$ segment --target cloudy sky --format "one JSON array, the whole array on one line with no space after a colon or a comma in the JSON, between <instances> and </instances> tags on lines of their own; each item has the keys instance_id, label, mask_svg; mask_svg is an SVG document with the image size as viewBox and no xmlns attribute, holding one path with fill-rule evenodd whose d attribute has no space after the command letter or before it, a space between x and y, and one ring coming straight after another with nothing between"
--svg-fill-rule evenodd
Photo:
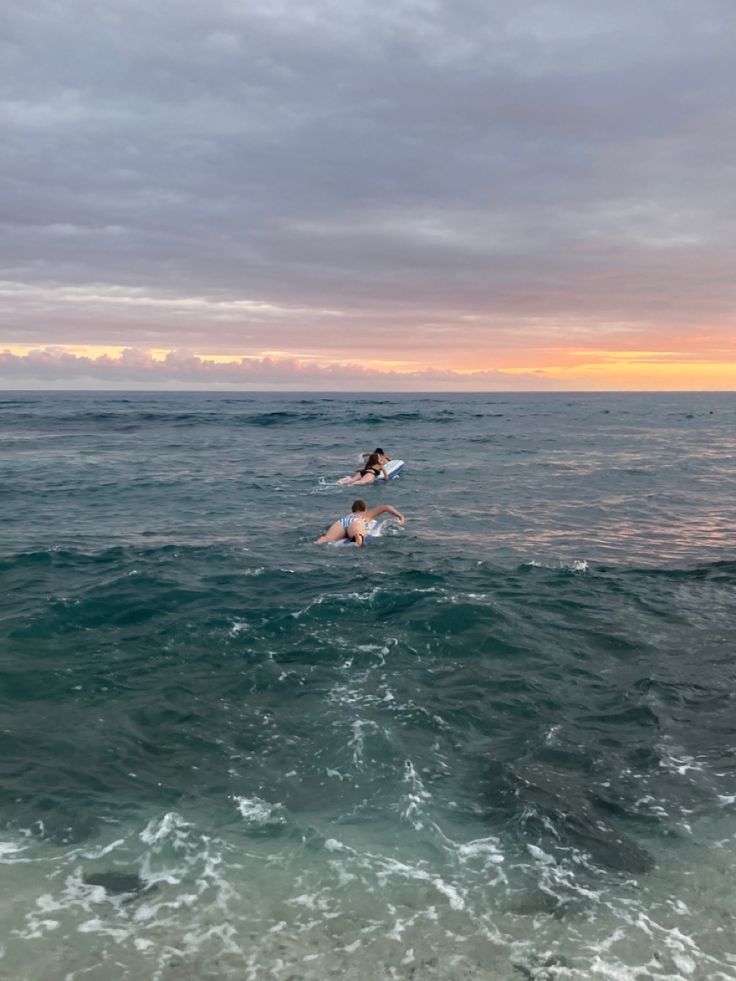
<instances>
[{"instance_id":1,"label":"cloudy sky","mask_svg":"<svg viewBox=\"0 0 736 981\"><path fill-rule=\"evenodd\" d=\"M426 389L736 388L736 11L732 0L166 0L5 0L0 28L0 387Z\"/></svg>"}]
</instances>

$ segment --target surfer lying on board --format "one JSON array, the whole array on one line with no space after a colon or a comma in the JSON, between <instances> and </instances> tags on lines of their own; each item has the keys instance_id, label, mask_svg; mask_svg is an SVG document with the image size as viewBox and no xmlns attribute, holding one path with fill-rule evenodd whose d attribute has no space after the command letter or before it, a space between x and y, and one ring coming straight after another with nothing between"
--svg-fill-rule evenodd
<instances>
[{"instance_id":1,"label":"surfer lying on board","mask_svg":"<svg viewBox=\"0 0 736 981\"><path fill-rule=\"evenodd\" d=\"M326 532L316 540L316 544L320 544L339 541L346 538L359 546L363 546L367 531L367 524L381 514L389 514L395 516L402 527L405 522L404 516L397 510L390 505L384 504L368 509L367 504L363 499L357 499L352 504L351 513L333 523Z\"/></svg>"},{"instance_id":2,"label":"surfer lying on board","mask_svg":"<svg viewBox=\"0 0 736 981\"><path fill-rule=\"evenodd\" d=\"M384 465L386 458L377 450L368 456L362 468L355 472L355 474L351 477L342 478L339 483L345 485L372 483L377 477L382 475L385 480L390 479Z\"/></svg>"}]
</instances>

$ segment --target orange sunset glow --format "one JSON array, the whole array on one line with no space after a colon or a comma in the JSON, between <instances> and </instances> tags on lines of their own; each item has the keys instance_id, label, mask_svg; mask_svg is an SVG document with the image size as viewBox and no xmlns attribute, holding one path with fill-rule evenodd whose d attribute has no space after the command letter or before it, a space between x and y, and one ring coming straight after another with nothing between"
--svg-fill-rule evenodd
<instances>
[{"instance_id":1,"label":"orange sunset glow","mask_svg":"<svg viewBox=\"0 0 736 981\"><path fill-rule=\"evenodd\" d=\"M456 390L494 390L503 376L509 388L533 388L528 379L536 377L538 387L553 389L616 391L637 390L736 390L736 356L731 360L695 360L682 353L647 351L589 351L557 349L542 352L536 360L530 353L494 361L481 351L471 367L467 355L456 360L448 355L441 367L426 363L368 358L358 363L282 352L244 356L170 351L159 349L134 351L119 347L94 345L36 348L20 345L7 347L0 354L0 366L14 366L38 377L117 381L127 378L165 382L186 380L238 386L240 374L244 383L253 379L253 369L270 368L283 385L302 382L324 388L354 387L356 378L389 390L425 380L429 387L439 382Z\"/></svg>"}]
</instances>

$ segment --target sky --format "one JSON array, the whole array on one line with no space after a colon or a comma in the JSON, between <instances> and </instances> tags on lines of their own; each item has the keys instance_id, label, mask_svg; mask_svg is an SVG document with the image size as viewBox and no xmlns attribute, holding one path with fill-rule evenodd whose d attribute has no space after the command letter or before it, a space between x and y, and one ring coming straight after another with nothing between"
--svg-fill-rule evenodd
<instances>
[{"instance_id":1,"label":"sky","mask_svg":"<svg viewBox=\"0 0 736 981\"><path fill-rule=\"evenodd\" d=\"M736 390L736 9L730 0L46 0L4 0L0 39L0 388L383 390Z\"/></svg>"}]
</instances>

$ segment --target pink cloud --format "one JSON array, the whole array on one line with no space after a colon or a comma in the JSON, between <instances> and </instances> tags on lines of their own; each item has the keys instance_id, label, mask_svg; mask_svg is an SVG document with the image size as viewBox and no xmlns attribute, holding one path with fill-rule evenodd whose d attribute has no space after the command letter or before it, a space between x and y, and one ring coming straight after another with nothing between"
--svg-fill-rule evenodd
<instances>
[{"instance_id":1,"label":"pink cloud","mask_svg":"<svg viewBox=\"0 0 736 981\"><path fill-rule=\"evenodd\" d=\"M293 358L245 358L229 362L214 361L180 351L169 352L163 359L155 359L149 350L125 349L118 356L102 355L95 357L79 355L56 348L44 348L19 355L7 350L0 352L0 378L10 387L35 383L57 387L132 387L221 388L356 390L410 390L547 389L560 387L539 371L521 373L492 370L461 372L448 369L431 368L415 371L382 370L357 364L336 362L319 363Z\"/></svg>"}]
</instances>

